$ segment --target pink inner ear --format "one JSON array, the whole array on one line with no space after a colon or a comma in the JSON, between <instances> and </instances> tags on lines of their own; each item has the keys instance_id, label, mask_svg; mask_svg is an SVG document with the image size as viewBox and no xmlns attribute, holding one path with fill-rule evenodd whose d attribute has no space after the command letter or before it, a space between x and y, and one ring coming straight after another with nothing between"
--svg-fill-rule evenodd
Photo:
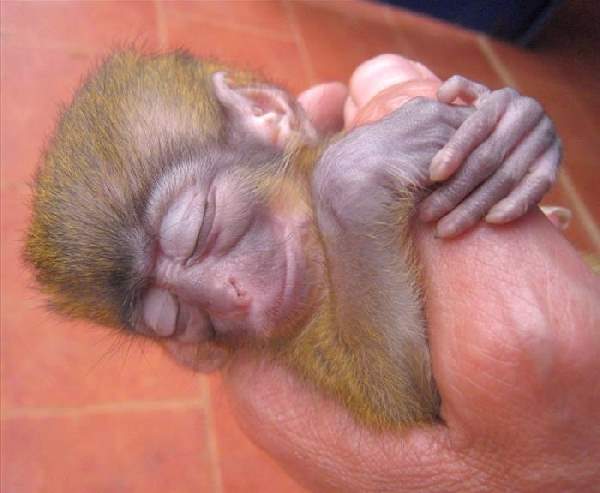
<instances>
[{"instance_id":1,"label":"pink inner ear","mask_svg":"<svg viewBox=\"0 0 600 493\"><path fill-rule=\"evenodd\" d=\"M289 105L285 97L282 97L281 94L276 94L280 91L275 90L263 89L259 90L251 88L239 89L239 92L247 98L249 103L251 103L253 107L257 107L261 109L263 114L264 113L274 112L282 115L291 112Z\"/></svg>"},{"instance_id":2,"label":"pink inner ear","mask_svg":"<svg viewBox=\"0 0 600 493\"><path fill-rule=\"evenodd\" d=\"M306 141L316 140L317 134L302 110L286 92L276 87L266 84L247 87L233 87L227 82L225 73L220 72L213 75L213 82L217 98L226 109L234 124L245 129L251 134L265 143L282 147L295 135Z\"/></svg>"},{"instance_id":3,"label":"pink inner ear","mask_svg":"<svg viewBox=\"0 0 600 493\"><path fill-rule=\"evenodd\" d=\"M261 109L263 113L275 112L282 115L292 113L290 102L284 91L278 89L274 87L265 86L245 87L232 87L226 79L226 75L223 71L213 74L213 82L216 96L219 100L228 110L238 114L254 114L253 109L257 107Z\"/></svg>"}]
</instances>

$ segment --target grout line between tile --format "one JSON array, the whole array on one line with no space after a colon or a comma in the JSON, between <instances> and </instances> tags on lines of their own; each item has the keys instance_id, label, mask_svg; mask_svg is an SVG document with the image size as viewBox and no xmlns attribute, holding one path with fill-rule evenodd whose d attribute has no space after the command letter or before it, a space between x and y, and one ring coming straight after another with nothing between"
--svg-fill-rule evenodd
<instances>
[{"instance_id":1,"label":"grout line between tile","mask_svg":"<svg viewBox=\"0 0 600 493\"><path fill-rule=\"evenodd\" d=\"M580 220L596 251L600 252L600 229L593 216L585 205L579 194L571 177L567 171L563 168L559 175L559 181L563 189L567 196L567 198L574 210L575 216Z\"/></svg>"},{"instance_id":2,"label":"grout line between tile","mask_svg":"<svg viewBox=\"0 0 600 493\"><path fill-rule=\"evenodd\" d=\"M232 21L216 21L206 17L203 17L201 21L197 24L201 25L205 25L238 31L274 40L288 42L293 41L289 35L278 33L280 32L263 27L255 27L249 24ZM174 16L181 15L175 10L173 10ZM154 0L158 2L162 0Z\"/></svg>"},{"instance_id":3,"label":"grout line between tile","mask_svg":"<svg viewBox=\"0 0 600 493\"><path fill-rule=\"evenodd\" d=\"M577 190L575 184L567 171L563 168L559 176L559 181L562 186L564 191L576 214L580 219L584 229L596 249L600 251L600 229L593 216L585 204ZM486 36L482 35L477 35L478 44L481 52L504 83L518 89L518 84L507 66L496 53Z\"/></svg>"},{"instance_id":4,"label":"grout line between tile","mask_svg":"<svg viewBox=\"0 0 600 493\"><path fill-rule=\"evenodd\" d=\"M168 45L168 31L166 21L166 14L163 7L162 0L153 0L155 15L157 36L159 44L159 48L163 50L167 49Z\"/></svg>"},{"instance_id":5,"label":"grout line between tile","mask_svg":"<svg viewBox=\"0 0 600 493\"><path fill-rule=\"evenodd\" d=\"M217 27L254 35L272 40L294 43L293 37L288 36L263 28L257 28L244 24L232 22L221 22L203 18L201 24L213 27ZM107 54L112 51L110 45L100 50L97 47L88 45L75 45L71 42L64 42L56 40L45 40L43 49L56 49L61 50L69 54L76 55L98 56L98 53ZM156 13L160 8L161 14L160 19L156 15L156 26L159 45L161 49L167 49L169 39L168 32L168 28L165 21L166 14L162 0L153 0ZM2 34L6 36L14 34L12 30L3 30ZM28 43L35 41L28 38Z\"/></svg>"},{"instance_id":6,"label":"grout line between tile","mask_svg":"<svg viewBox=\"0 0 600 493\"><path fill-rule=\"evenodd\" d=\"M29 407L5 408L0 410L0 421L8 421L18 419L32 419L86 416L102 414L114 414L132 412L140 412L170 410L204 410L205 406L201 400L195 399L185 399L183 400L151 401L133 401L116 403L100 404L76 407L47 407L39 408Z\"/></svg>"},{"instance_id":7,"label":"grout line between tile","mask_svg":"<svg viewBox=\"0 0 600 493\"><path fill-rule=\"evenodd\" d=\"M305 74L308 74L308 82L310 86L317 82L317 79L312 61L305 40L299 27L299 24L291 2L288 0L281 0L285 10L289 26L292 33L295 44L300 54L300 56L304 69Z\"/></svg>"},{"instance_id":8,"label":"grout line between tile","mask_svg":"<svg viewBox=\"0 0 600 493\"><path fill-rule=\"evenodd\" d=\"M215 429L214 410L212 406L211 392L207 376L200 376L201 402L204 410L204 414L206 422L206 431L207 447L209 454L210 467L212 475L211 482L212 486L212 491L216 493L223 493L223 488L222 473L220 465L220 457L217 434Z\"/></svg>"},{"instance_id":9,"label":"grout line between tile","mask_svg":"<svg viewBox=\"0 0 600 493\"><path fill-rule=\"evenodd\" d=\"M476 37L480 50L485 58L497 74L505 84L518 90L518 85L507 66L502 61L495 52L488 38L484 35L479 34Z\"/></svg>"}]
</instances>

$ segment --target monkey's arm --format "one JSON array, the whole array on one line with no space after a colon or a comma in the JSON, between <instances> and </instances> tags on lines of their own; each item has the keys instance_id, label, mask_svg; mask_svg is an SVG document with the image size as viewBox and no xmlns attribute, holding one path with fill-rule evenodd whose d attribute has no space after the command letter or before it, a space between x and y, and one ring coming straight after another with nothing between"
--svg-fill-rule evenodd
<instances>
[{"instance_id":1,"label":"monkey's arm","mask_svg":"<svg viewBox=\"0 0 600 493\"><path fill-rule=\"evenodd\" d=\"M408 224L415 201L414 193L421 187L429 185L428 168L433 155L443 146L472 110L465 107L454 107L423 99L416 99L382 120L356 129L329 147L320 160L313 176L313 194L317 223L323 239L332 296L330 311L332 336L317 339L319 351L313 359L323 361L324 375L320 375L318 363L313 371L318 382L338 393L356 417L372 425L386 427L433 420L437 414L438 400L431 376L417 272L410 246Z\"/></svg>"}]
</instances>

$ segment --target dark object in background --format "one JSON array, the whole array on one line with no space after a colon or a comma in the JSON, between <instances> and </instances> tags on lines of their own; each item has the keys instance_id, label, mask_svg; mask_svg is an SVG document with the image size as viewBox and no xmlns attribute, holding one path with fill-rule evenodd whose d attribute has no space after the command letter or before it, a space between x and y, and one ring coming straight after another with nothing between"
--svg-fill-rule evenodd
<instances>
[{"instance_id":1,"label":"dark object in background","mask_svg":"<svg viewBox=\"0 0 600 493\"><path fill-rule=\"evenodd\" d=\"M419 12L457 24L467 28L484 32L490 35L528 46L562 1L562 0L447 0L433 0L429 1L417 0L383 0L384 2Z\"/></svg>"}]
</instances>

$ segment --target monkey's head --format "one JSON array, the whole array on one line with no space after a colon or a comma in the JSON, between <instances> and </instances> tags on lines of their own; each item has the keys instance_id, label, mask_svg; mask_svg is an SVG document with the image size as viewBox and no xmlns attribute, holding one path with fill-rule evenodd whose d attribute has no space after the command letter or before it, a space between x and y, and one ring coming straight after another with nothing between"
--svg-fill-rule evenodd
<instances>
[{"instance_id":1,"label":"monkey's head","mask_svg":"<svg viewBox=\"0 0 600 493\"><path fill-rule=\"evenodd\" d=\"M254 83L235 87L224 74L181 53L148 57L127 51L110 58L78 92L69 108L63 113L36 178L33 196L33 218L26 241L25 258L35 269L39 283L54 308L61 313L194 348L193 353L213 363L193 365L210 368L223 349L250 339L260 340L284 330L304 315L315 285L306 245L315 239L305 184L295 179L290 164L299 150L281 150L290 137L300 132L308 140L316 138L307 119L287 93L271 85Z\"/></svg>"}]
</instances>

